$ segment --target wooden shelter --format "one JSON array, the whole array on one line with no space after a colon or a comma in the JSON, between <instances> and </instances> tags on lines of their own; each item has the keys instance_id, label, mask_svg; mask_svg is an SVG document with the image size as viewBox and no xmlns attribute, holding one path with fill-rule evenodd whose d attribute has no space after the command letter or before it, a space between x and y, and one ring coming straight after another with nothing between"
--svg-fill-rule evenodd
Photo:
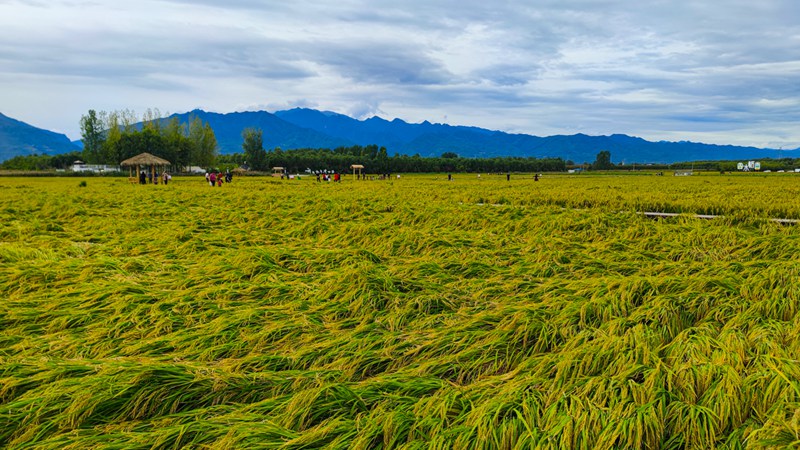
<instances>
[{"instance_id":1,"label":"wooden shelter","mask_svg":"<svg viewBox=\"0 0 800 450\"><path fill-rule=\"evenodd\" d=\"M283 167L273 167L272 170L272 176L275 177L283 177L285 170L285 168Z\"/></svg>"},{"instance_id":2,"label":"wooden shelter","mask_svg":"<svg viewBox=\"0 0 800 450\"><path fill-rule=\"evenodd\" d=\"M364 166L359 164L354 164L349 167L353 170L353 176L355 180L356 178L356 172L358 172L358 177L362 179L363 179L363 175L362 171L364 168Z\"/></svg>"},{"instance_id":3,"label":"wooden shelter","mask_svg":"<svg viewBox=\"0 0 800 450\"><path fill-rule=\"evenodd\" d=\"M155 156L149 153L142 153L131 158L125 160L120 163L120 167L129 167L129 180L133 183L138 181L138 174L144 169L148 169L154 181L156 178L156 167L161 168L162 173L167 166L172 165L169 161ZM133 175L134 166L136 169L136 176Z\"/></svg>"}]
</instances>

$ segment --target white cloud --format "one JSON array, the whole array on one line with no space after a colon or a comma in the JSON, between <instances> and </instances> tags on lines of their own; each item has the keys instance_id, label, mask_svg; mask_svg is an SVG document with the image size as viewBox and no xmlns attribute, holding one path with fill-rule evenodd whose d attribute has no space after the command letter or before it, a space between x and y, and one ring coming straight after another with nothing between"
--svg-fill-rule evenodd
<instances>
[{"instance_id":1,"label":"white cloud","mask_svg":"<svg viewBox=\"0 0 800 450\"><path fill-rule=\"evenodd\" d=\"M249 0L175 0L169 1L55 0L46 2L0 1L0 110L6 115L77 138L79 117L89 108L182 111L200 107L219 112L304 106L343 112L359 117L375 114L417 122L445 117L452 123L543 135L582 132L592 134L625 133L649 138L760 145L776 142L800 142L800 87L800 11L791 0L640 1L636 0L559 0L487 2L481 0L396 2L356 0L292 2Z\"/></svg>"}]
</instances>

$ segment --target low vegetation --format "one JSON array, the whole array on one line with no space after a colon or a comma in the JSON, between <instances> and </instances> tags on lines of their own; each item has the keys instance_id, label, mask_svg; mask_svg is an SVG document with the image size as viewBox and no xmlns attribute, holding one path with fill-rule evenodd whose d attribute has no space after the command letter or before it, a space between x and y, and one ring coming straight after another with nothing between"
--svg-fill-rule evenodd
<instances>
[{"instance_id":1,"label":"low vegetation","mask_svg":"<svg viewBox=\"0 0 800 450\"><path fill-rule=\"evenodd\" d=\"M199 178L176 178L167 186L132 186L123 179L95 178L79 189L75 179L0 178L0 299L0 447L55 449L116 448L410 449L603 448L780 448L800 445L800 338L799 236L797 228L767 221L767 217L800 218L800 186L793 175L758 176L726 175L684 177L584 176L482 176L456 174L451 183L443 176L338 183L237 177L232 184L211 188ZM652 221L636 213L644 210L725 215L716 221L685 218Z\"/></svg>"}]
</instances>

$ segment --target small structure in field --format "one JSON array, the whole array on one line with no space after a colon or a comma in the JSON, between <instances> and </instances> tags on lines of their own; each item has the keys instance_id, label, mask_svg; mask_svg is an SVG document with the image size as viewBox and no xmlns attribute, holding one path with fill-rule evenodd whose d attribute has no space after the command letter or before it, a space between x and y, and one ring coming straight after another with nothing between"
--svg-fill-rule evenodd
<instances>
[{"instance_id":1,"label":"small structure in field","mask_svg":"<svg viewBox=\"0 0 800 450\"><path fill-rule=\"evenodd\" d=\"M272 170L272 176L275 177L279 177L283 178L285 170L285 168L283 167L273 167Z\"/></svg>"},{"instance_id":2,"label":"small structure in field","mask_svg":"<svg viewBox=\"0 0 800 450\"><path fill-rule=\"evenodd\" d=\"M206 169L202 167L198 166L187 166L189 167L185 167L184 172L194 174L202 174L206 173Z\"/></svg>"},{"instance_id":3,"label":"small structure in field","mask_svg":"<svg viewBox=\"0 0 800 450\"><path fill-rule=\"evenodd\" d=\"M134 176L133 171L135 166L137 175L143 170L148 170L151 176L150 178L154 180L156 179L156 168L159 168L162 173L166 167L172 164L166 160L145 152L125 160L120 163L120 167L129 167L129 182L134 183L140 182L138 176Z\"/></svg>"},{"instance_id":4,"label":"small structure in field","mask_svg":"<svg viewBox=\"0 0 800 450\"><path fill-rule=\"evenodd\" d=\"M363 179L363 175L362 171L364 168L364 166L359 164L354 164L349 167L353 170L353 176L355 180L356 178L356 173L358 173L358 178Z\"/></svg>"},{"instance_id":5,"label":"small structure in field","mask_svg":"<svg viewBox=\"0 0 800 450\"><path fill-rule=\"evenodd\" d=\"M74 172L81 172L100 173L114 171L119 171L119 167L110 165L98 164L87 164L79 160L73 161L72 170Z\"/></svg>"}]
</instances>

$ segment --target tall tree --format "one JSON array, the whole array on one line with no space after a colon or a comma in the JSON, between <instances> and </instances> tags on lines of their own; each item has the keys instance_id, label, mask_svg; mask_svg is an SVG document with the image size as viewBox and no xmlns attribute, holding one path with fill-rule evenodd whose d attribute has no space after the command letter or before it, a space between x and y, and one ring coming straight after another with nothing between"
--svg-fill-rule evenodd
<instances>
[{"instance_id":1,"label":"tall tree","mask_svg":"<svg viewBox=\"0 0 800 450\"><path fill-rule=\"evenodd\" d=\"M143 115L142 120L142 128L149 128L154 130L157 132L161 132L162 120L160 110L157 108L152 109L148 108Z\"/></svg>"},{"instance_id":2,"label":"tall tree","mask_svg":"<svg viewBox=\"0 0 800 450\"><path fill-rule=\"evenodd\" d=\"M604 150L598 153L595 161L592 165L593 170L594 169L602 170L606 169L610 169L614 167L613 163L611 161L611 156L610 151Z\"/></svg>"},{"instance_id":3,"label":"tall tree","mask_svg":"<svg viewBox=\"0 0 800 450\"><path fill-rule=\"evenodd\" d=\"M105 117L106 136L103 146L103 154L106 161L111 164L118 164L121 162L119 144L122 134L122 130L120 122L120 114L116 111L110 111Z\"/></svg>"},{"instance_id":4,"label":"tall tree","mask_svg":"<svg viewBox=\"0 0 800 450\"><path fill-rule=\"evenodd\" d=\"M172 117L161 129L161 133L164 138L167 149L165 153L165 158L172 162L178 171L191 164L192 150L192 144L186 136L186 127L181 123L177 117Z\"/></svg>"},{"instance_id":5,"label":"tall tree","mask_svg":"<svg viewBox=\"0 0 800 450\"><path fill-rule=\"evenodd\" d=\"M132 157L140 153L147 152L163 158L167 140L154 130L147 128L141 131L137 131L122 133L119 140L116 145L119 159L122 160Z\"/></svg>"},{"instance_id":6,"label":"tall tree","mask_svg":"<svg viewBox=\"0 0 800 450\"><path fill-rule=\"evenodd\" d=\"M209 167L214 164L216 158L217 148L217 141L212 128L207 124L203 124L202 120L198 117L194 117L191 121L189 127L189 137L192 147L192 155L191 159L192 163L200 166Z\"/></svg>"},{"instance_id":7,"label":"tall tree","mask_svg":"<svg viewBox=\"0 0 800 450\"><path fill-rule=\"evenodd\" d=\"M117 113L123 132L128 133L132 132L136 130L136 126L135 125L138 119L137 118L135 111L128 109L117 111Z\"/></svg>"},{"instance_id":8,"label":"tall tree","mask_svg":"<svg viewBox=\"0 0 800 450\"><path fill-rule=\"evenodd\" d=\"M212 128L209 123L205 123L203 127L203 154L210 165L215 163L218 152L218 143L214 132Z\"/></svg>"},{"instance_id":9,"label":"tall tree","mask_svg":"<svg viewBox=\"0 0 800 450\"><path fill-rule=\"evenodd\" d=\"M83 154L83 158L90 163L105 163L102 153L102 149L104 140L103 127L103 122L94 109L90 109L86 115L82 115L80 122L82 139L84 147Z\"/></svg>"},{"instance_id":10,"label":"tall tree","mask_svg":"<svg viewBox=\"0 0 800 450\"><path fill-rule=\"evenodd\" d=\"M266 152L263 147L263 133L261 129L247 128L242 131L243 142L242 146L246 157L246 161L249 166L255 170L266 170Z\"/></svg>"}]
</instances>

